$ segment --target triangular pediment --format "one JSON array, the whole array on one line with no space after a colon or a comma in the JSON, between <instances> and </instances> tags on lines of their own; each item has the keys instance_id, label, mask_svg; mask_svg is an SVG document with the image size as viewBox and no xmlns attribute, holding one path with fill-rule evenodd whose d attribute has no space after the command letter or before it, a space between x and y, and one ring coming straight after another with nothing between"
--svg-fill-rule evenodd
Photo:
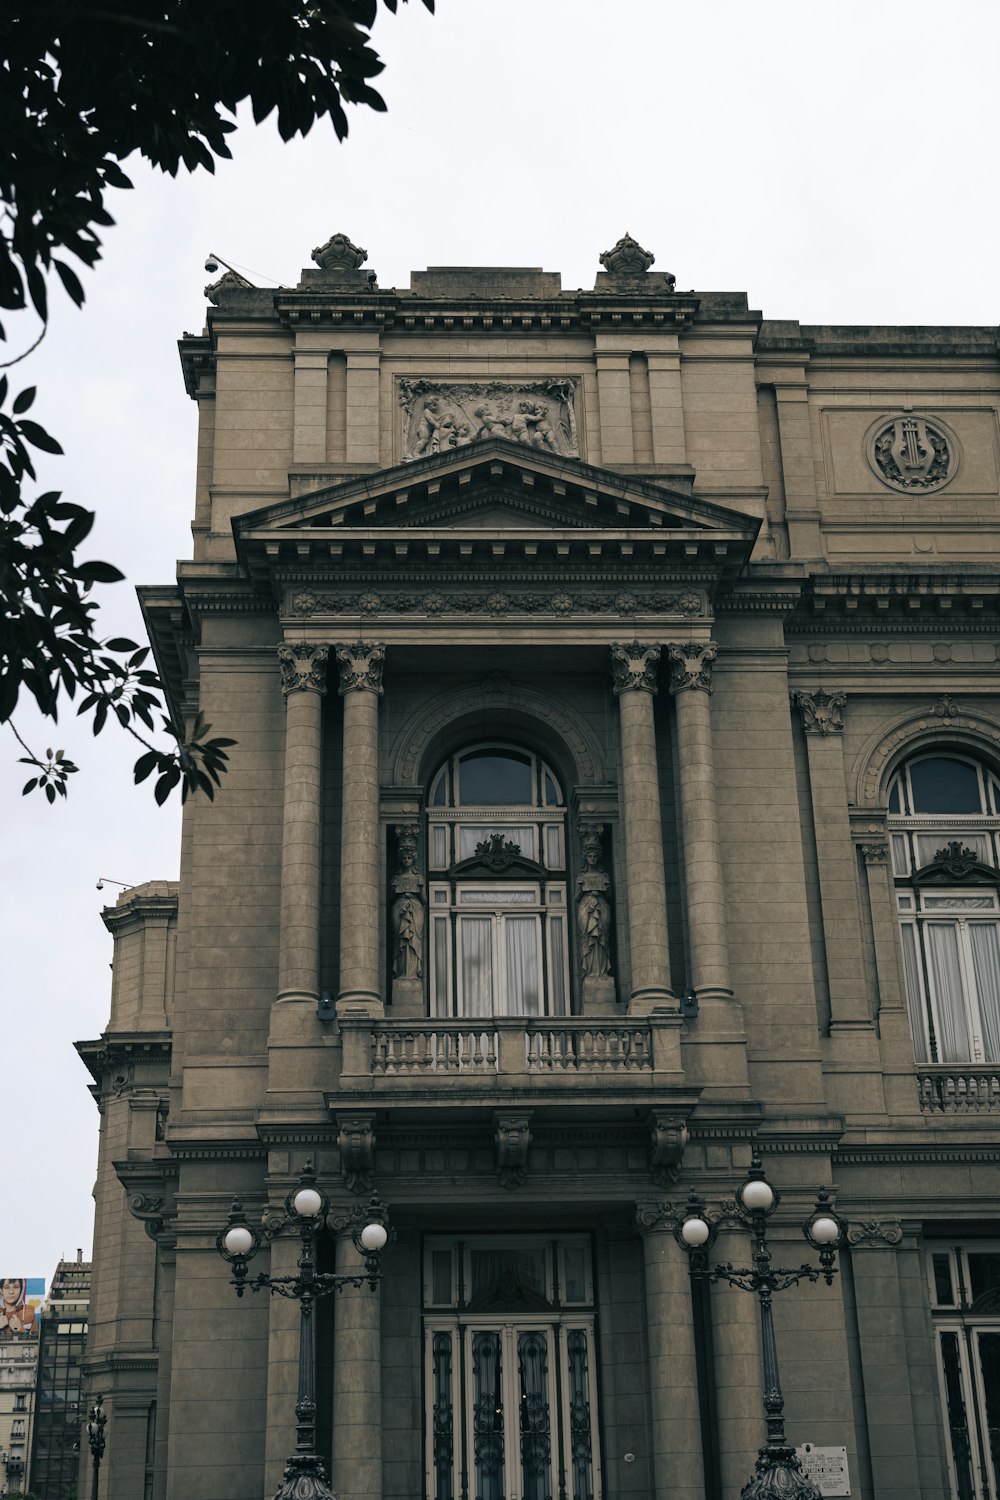
<instances>
[{"instance_id":1,"label":"triangular pediment","mask_svg":"<svg viewBox=\"0 0 1000 1500\"><path fill-rule=\"evenodd\" d=\"M408 530L517 532L564 530L694 532L705 538L714 533L752 543L759 526L758 519L708 502L664 483L624 475L571 458L545 454L508 440L492 439L374 473L329 484L314 491L240 516L233 521L238 540L268 532L366 530Z\"/></svg>"}]
</instances>

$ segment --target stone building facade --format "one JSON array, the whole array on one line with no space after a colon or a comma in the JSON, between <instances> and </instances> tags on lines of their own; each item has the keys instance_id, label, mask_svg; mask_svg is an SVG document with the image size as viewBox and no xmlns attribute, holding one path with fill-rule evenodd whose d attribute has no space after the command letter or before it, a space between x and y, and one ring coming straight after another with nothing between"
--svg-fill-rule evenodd
<instances>
[{"instance_id":1,"label":"stone building facade","mask_svg":"<svg viewBox=\"0 0 1000 1500\"><path fill-rule=\"evenodd\" d=\"M235 1299L214 1242L236 1193L255 1219L281 1205L308 1157L333 1205L318 1247L325 1268L357 1266L345 1223L375 1185L395 1227L380 1291L324 1301L316 1331L319 1435L342 1500L628 1500L732 1500L749 1477L763 1433L756 1299L727 1286L694 1284L673 1230L692 1189L719 1220L716 1259L745 1263L747 1233L733 1200L756 1148L782 1197L769 1229L776 1260L795 1266L809 1253L800 1229L823 1185L847 1226L837 1279L775 1298L790 1440L846 1450L852 1494L867 1500L987 1500L1000 1479L1000 946L1000 620L1000 372L996 328L807 327L764 319L740 293L685 292L628 236L603 255L593 290L564 290L556 274L521 268L429 268L404 289L380 288L362 250L335 234L295 287L261 291L229 273L211 288L206 332L180 340L183 373L201 416L193 558L142 598L157 661L178 710L239 741L220 795L186 804L180 882L128 890L105 915L117 949L109 1030L81 1046L102 1115L88 1370L110 1413L101 1500L255 1500L276 1490L294 1437L298 1315L286 1300ZM294 1268L297 1240L276 1234L257 1262L278 1275Z\"/></svg>"}]
</instances>

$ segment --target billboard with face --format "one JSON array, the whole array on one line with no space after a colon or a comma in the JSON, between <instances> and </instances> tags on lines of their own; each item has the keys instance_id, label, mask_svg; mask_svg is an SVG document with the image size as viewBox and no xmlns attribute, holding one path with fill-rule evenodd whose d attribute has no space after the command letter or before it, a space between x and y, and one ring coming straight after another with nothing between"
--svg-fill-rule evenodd
<instances>
[{"instance_id":1,"label":"billboard with face","mask_svg":"<svg viewBox=\"0 0 1000 1500\"><path fill-rule=\"evenodd\" d=\"M38 1336L38 1320L44 1295L45 1285L44 1278L0 1277L0 1343Z\"/></svg>"}]
</instances>

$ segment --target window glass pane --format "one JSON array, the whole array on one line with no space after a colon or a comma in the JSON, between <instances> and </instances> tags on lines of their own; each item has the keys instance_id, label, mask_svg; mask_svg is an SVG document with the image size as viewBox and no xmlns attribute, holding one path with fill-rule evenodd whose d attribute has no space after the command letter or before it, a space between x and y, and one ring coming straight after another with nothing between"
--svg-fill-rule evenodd
<instances>
[{"instance_id":1,"label":"window glass pane","mask_svg":"<svg viewBox=\"0 0 1000 1500\"><path fill-rule=\"evenodd\" d=\"M446 869L449 863L448 854L448 827L435 824L431 829L431 862L432 868L441 869Z\"/></svg>"},{"instance_id":2,"label":"window glass pane","mask_svg":"<svg viewBox=\"0 0 1000 1500\"><path fill-rule=\"evenodd\" d=\"M493 1011L492 934L492 921L487 918L463 917L459 922L463 1007L464 1015L491 1015Z\"/></svg>"},{"instance_id":3,"label":"window glass pane","mask_svg":"<svg viewBox=\"0 0 1000 1500\"><path fill-rule=\"evenodd\" d=\"M897 778L893 781L889 796L888 809L890 814L900 815L902 810L899 779Z\"/></svg>"},{"instance_id":4,"label":"window glass pane","mask_svg":"<svg viewBox=\"0 0 1000 1500\"><path fill-rule=\"evenodd\" d=\"M954 1306L954 1299L950 1263L950 1256L946 1253L933 1255L932 1259L935 1293L935 1304L941 1306Z\"/></svg>"},{"instance_id":5,"label":"window glass pane","mask_svg":"<svg viewBox=\"0 0 1000 1500\"><path fill-rule=\"evenodd\" d=\"M910 764L909 771L914 813L945 814L978 814L983 810L978 776L975 768L969 763L946 757L929 757Z\"/></svg>"},{"instance_id":6,"label":"window glass pane","mask_svg":"<svg viewBox=\"0 0 1000 1500\"><path fill-rule=\"evenodd\" d=\"M555 870L562 870L564 862L562 852L562 828L558 825L545 825L545 861L547 868Z\"/></svg>"},{"instance_id":7,"label":"window glass pane","mask_svg":"<svg viewBox=\"0 0 1000 1500\"><path fill-rule=\"evenodd\" d=\"M439 1017L446 1017L449 1011L448 1000L449 942L449 925L447 919L437 918L433 922L434 932L434 982L435 1014Z\"/></svg>"},{"instance_id":8,"label":"window glass pane","mask_svg":"<svg viewBox=\"0 0 1000 1500\"><path fill-rule=\"evenodd\" d=\"M430 806L447 806L448 774L449 767L445 765L438 774L433 786L430 799Z\"/></svg>"},{"instance_id":9,"label":"window glass pane","mask_svg":"<svg viewBox=\"0 0 1000 1500\"><path fill-rule=\"evenodd\" d=\"M517 1343L519 1388L518 1424L520 1439L522 1478L521 1489L523 1500L551 1500L551 1454L550 1413L548 1397L548 1335L540 1329L519 1333Z\"/></svg>"},{"instance_id":10,"label":"window glass pane","mask_svg":"<svg viewBox=\"0 0 1000 1500\"><path fill-rule=\"evenodd\" d=\"M452 1336L450 1332L434 1333L432 1345L433 1373L433 1462L435 1481L435 1500L452 1500L454 1488L454 1425L452 1395Z\"/></svg>"},{"instance_id":11,"label":"window glass pane","mask_svg":"<svg viewBox=\"0 0 1000 1500\"><path fill-rule=\"evenodd\" d=\"M913 923L904 923L901 930L908 1008L915 1058L918 1063L926 1063L929 1057L925 1031L924 1011L919 976L919 961L916 948L915 930Z\"/></svg>"},{"instance_id":12,"label":"window glass pane","mask_svg":"<svg viewBox=\"0 0 1000 1500\"><path fill-rule=\"evenodd\" d=\"M970 1298L974 1312L982 1313L1000 1313L1000 1252L974 1252L970 1251L967 1258L968 1262Z\"/></svg>"},{"instance_id":13,"label":"window glass pane","mask_svg":"<svg viewBox=\"0 0 1000 1500\"><path fill-rule=\"evenodd\" d=\"M501 1342L499 1332L475 1332L472 1341L473 1390L473 1448L476 1500L502 1500L505 1493L504 1474L504 1438L503 1379L501 1357Z\"/></svg>"},{"instance_id":14,"label":"window glass pane","mask_svg":"<svg viewBox=\"0 0 1000 1500\"><path fill-rule=\"evenodd\" d=\"M1000 1332L980 1332L977 1336L979 1358L982 1377L989 1447L995 1473L1000 1473Z\"/></svg>"},{"instance_id":15,"label":"window glass pane","mask_svg":"<svg viewBox=\"0 0 1000 1500\"><path fill-rule=\"evenodd\" d=\"M551 1001L549 1009L551 1014L559 1016L567 1014L565 975L565 949L564 922L562 918L553 916L549 918L548 928L551 974Z\"/></svg>"},{"instance_id":16,"label":"window glass pane","mask_svg":"<svg viewBox=\"0 0 1000 1500\"><path fill-rule=\"evenodd\" d=\"M936 1026L939 1060L943 1062L967 1061L971 1059L971 1047L964 1005L962 977L959 955L957 927L951 923L927 923L924 929L932 985L936 1002Z\"/></svg>"},{"instance_id":17,"label":"window glass pane","mask_svg":"<svg viewBox=\"0 0 1000 1500\"><path fill-rule=\"evenodd\" d=\"M435 1305L450 1305L452 1301L452 1255L450 1250L434 1250L431 1255L432 1265L432 1300Z\"/></svg>"},{"instance_id":18,"label":"window glass pane","mask_svg":"<svg viewBox=\"0 0 1000 1500\"><path fill-rule=\"evenodd\" d=\"M545 1251L541 1248L508 1248L470 1249L470 1299L485 1298L493 1294L502 1299L510 1300L510 1293L519 1288L546 1298Z\"/></svg>"},{"instance_id":19,"label":"window glass pane","mask_svg":"<svg viewBox=\"0 0 1000 1500\"><path fill-rule=\"evenodd\" d=\"M513 1015L538 1015L540 1011L540 995L538 953L539 924L537 918L509 917L504 922L506 933L507 998L506 1013Z\"/></svg>"},{"instance_id":20,"label":"window glass pane","mask_svg":"<svg viewBox=\"0 0 1000 1500\"><path fill-rule=\"evenodd\" d=\"M893 870L895 875L905 875L909 868L907 841L907 836L903 834L893 834L892 839Z\"/></svg>"},{"instance_id":21,"label":"window glass pane","mask_svg":"<svg viewBox=\"0 0 1000 1500\"><path fill-rule=\"evenodd\" d=\"M984 1061L1000 1063L1000 946L997 927L994 923L974 922L968 928L971 947L981 1029Z\"/></svg>"},{"instance_id":22,"label":"window glass pane","mask_svg":"<svg viewBox=\"0 0 1000 1500\"><path fill-rule=\"evenodd\" d=\"M941 1347L949 1434L956 1484L957 1500L974 1500L975 1494L972 1471L970 1435L961 1374L958 1333L944 1331L941 1335Z\"/></svg>"},{"instance_id":23,"label":"window glass pane","mask_svg":"<svg viewBox=\"0 0 1000 1500\"><path fill-rule=\"evenodd\" d=\"M563 1273L564 1283L562 1295L564 1303L583 1303L587 1301L586 1266L587 1259L585 1249L581 1247L566 1247L563 1256Z\"/></svg>"},{"instance_id":24,"label":"window glass pane","mask_svg":"<svg viewBox=\"0 0 1000 1500\"><path fill-rule=\"evenodd\" d=\"M544 785L545 803L549 806L556 806L561 804L561 797L556 783L550 772L546 771L544 774Z\"/></svg>"},{"instance_id":25,"label":"window glass pane","mask_svg":"<svg viewBox=\"0 0 1000 1500\"><path fill-rule=\"evenodd\" d=\"M460 800L463 805L532 805L533 801L530 757L516 752L491 749L471 752L461 758L459 768Z\"/></svg>"},{"instance_id":26,"label":"window glass pane","mask_svg":"<svg viewBox=\"0 0 1000 1500\"><path fill-rule=\"evenodd\" d=\"M572 1500L591 1500L593 1488L591 1420L587 1336L581 1328L568 1333L567 1345L569 1385L570 1453L572 1480L571 1490Z\"/></svg>"}]
</instances>

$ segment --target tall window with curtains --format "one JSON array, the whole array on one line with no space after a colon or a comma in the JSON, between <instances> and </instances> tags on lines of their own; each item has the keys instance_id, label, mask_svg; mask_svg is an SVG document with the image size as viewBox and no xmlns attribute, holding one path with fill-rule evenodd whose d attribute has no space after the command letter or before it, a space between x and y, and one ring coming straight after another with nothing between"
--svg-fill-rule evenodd
<instances>
[{"instance_id":1,"label":"tall window with curtains","mask_svg":"<svg viewBox=\"0 0 1000 1500\"><path fill-rule=\"evenodd\" d=\"M561 784L550 766L525 748L499 743L473 744L448 758L431 781L428 814L430 992L432 1015L470 1017L567 1015L569 1008L565 798Z\"/></svg>"},{"instance_id":2,"label":"tall window with curtains","mask_svg":"<svg viewBox=\"0 0 1000 1500\"><path fill-rule=\"evenodd\" d=\"M889 792L889 826L910 1020L917 1062L1000 1064L1000 783L994 772L960 753L918 755L904 764L894 776Z\"/></svg>"},{"instance_id":3,"label":"tall window with curtains","mask_svg":"<svg viewBox=\"0 0 1000 1500\"><path fill-rule=\"evenodd\" d=\"M1000 1482L1000 1245L994 1242L969 1240L965 1245L932 1244L927 1253L927 1266L936 1337L941 1403L945 1418L952 1500L989 1500L997 1495Z\"/></svg>"},{"instance_id":4,"label":"tall window with curtains","mask_svg":"<svg viewBox=\"0 0 1000 1500\"><path fill-rule=\"evenodd\" d=\"M426 1493L428 1500L451 1500L460 1495L475 1500L556 1500L601 1500L601 1485L597 1430L597 1391L591 1254L587 1237L568 1235L555 1241L536 1236L470 1236L466 1239L429 1237L424 1246L425 1421Z\"/></svg>"}]
</instances>

